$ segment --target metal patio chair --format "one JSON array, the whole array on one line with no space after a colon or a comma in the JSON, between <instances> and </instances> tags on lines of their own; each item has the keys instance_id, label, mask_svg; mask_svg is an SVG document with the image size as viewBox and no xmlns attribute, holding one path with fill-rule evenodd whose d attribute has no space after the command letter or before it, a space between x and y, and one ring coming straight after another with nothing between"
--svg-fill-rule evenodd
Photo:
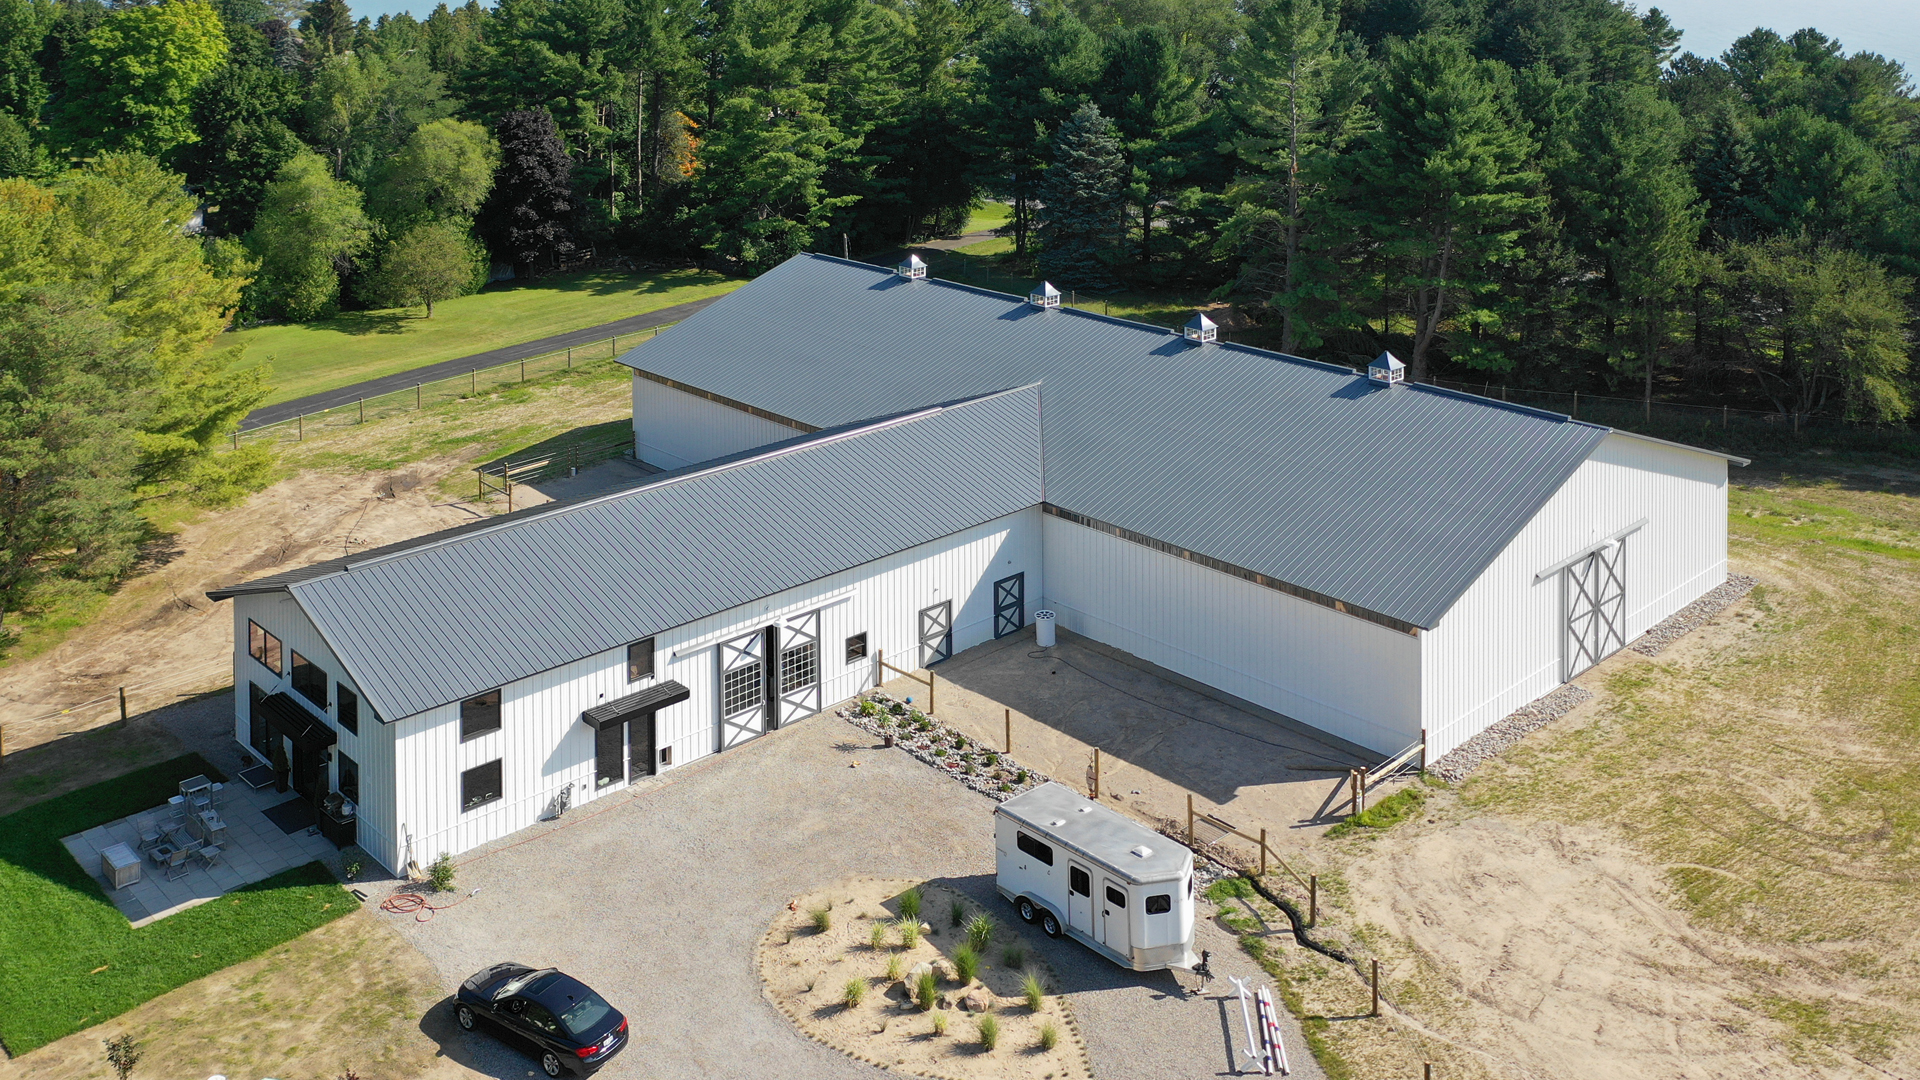
<instances>
[{"instance_id":1,"label":"metal patio chair","mask_svg":"<svg viewBox=\"0 0 1920 1080\"><path fill-rule=\"evenodd\" d=\"M142 815L135 819L139 833L139 840L136 846L139 853L145 855L165 839L165 834L154 817L147 815Z\"/></svg>"},{"instance_id":2,"label":"metal patio chair","mask_svg":"<svg viewBox=\"0 0 1920 1080\"><path fill-rule=\"evenodd\" d=\"M164 864L166 871L166 879L170 881L185 876L191 868L187 865L188 858L191 853L187 847L176 847L170 849Z\"/></svg>"}]
</instances>

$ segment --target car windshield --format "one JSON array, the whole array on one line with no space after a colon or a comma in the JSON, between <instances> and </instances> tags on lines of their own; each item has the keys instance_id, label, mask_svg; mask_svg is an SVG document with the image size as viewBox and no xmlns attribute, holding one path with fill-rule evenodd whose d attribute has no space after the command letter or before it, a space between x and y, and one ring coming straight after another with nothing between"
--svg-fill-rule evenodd
<instances>
[{"instance_id":1,"label":"car windshield","mask_svg":"<svg viewBox=\"0 0 1920 1080\"><path fill-rule=\"evenodd\" d=\"M583 995L562 1014L562 1021L568 1032L577 1037L582 1037L603 1021L613 1010L597 993L587 989Z\"/></svg>"}]
</instances>

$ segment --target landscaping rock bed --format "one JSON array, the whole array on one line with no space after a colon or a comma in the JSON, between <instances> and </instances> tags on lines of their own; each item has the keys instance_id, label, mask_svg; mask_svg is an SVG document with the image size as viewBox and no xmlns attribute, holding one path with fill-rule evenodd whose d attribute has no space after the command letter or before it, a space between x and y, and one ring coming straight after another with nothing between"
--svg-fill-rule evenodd
<instances>
[{"instance_id":1,"label":"landscaping rock bed","mask_svg":"<svg viewBox=\"0 0 1920 1080\"><path fill-rule=\"evenodd\" d=\"M1023 767L1013 759L939 723L904 700L897 699L877 689L864 698L839 709L836 714L853 725L881 737L892 735L898 748L974 790L1001 802L1050 780L1048 776Z\"/></svg>"},{"instance_id":2,"label":"landscaping rock bed","mask_svg":"<svg viewBox=\"0 0 1920 1080\"><path fill-rule=\"evenodd\" d=\"M1426 772L1450 783L1462 782L1483 763L1518 742L1528 734L1559 718L1594 695L1575 684L1566 684L1503 718L1428 766Z\"/></svg>"},{"instance_id":3,"label":"landscaping rock bed","mask_svg":"<svg viewBox=\"0 0 1920 1080\"><path fill-rule=\"evenodd\" d=\"M1726 581L1649 630L1629 646L1633 651L1650 657L1657 656L1668 646L1690 631L1703 624L1749 593L1758 583L1758 578L1743 574L1730 574Z\"/></svg>"}]
</instances>

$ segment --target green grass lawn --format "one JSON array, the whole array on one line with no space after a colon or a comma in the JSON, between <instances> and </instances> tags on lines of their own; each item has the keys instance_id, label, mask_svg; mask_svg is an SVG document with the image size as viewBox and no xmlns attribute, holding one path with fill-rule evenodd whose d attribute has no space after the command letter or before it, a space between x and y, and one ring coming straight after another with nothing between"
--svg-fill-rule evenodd
<instances>
[{"instance_id":1,"label":"green grass lawn","mask_svg":"<svg viewBox=\"0 0 1920 1080\"><path fill-rule=\"evenodd\" d=\"M271 362L273 370L270 404L442 361L617 320L664 307L726 293L744 282L706 271L678 270L645 274L587 271L518 284L496 285L476 294L440 303L429 321L421 308L348 312L331 319L307 323L265 326L223 334L213 347L243 346L241 365Z\"/></svg>"},{"instance_id":2,"label":"green grass lawn","mask_svg":"<svg viewBox=\"0 0 1920 1080\"><path fill-rule=\"evenodd\" d=\"M202 757L190 754L34 805L0 819L0 1040L14 1057L107 1019L184 984L261 953L354 910L357 902L316 861L135 930L62 846L58 838L163 804L181 780L197 774L220 775Z\"/></svg>"},{"instance_id":3,"label":"green grass lawn","mask_svg":"<svg viewBox=\"0 0 1920 1080\"><path fill-rule=\"evenodd\" d=\"M1010 204L993 201L988 201L972 211L962 233L969 233L994 229L1004 226L1012 219L1012 208Z\"/></svg>"}]
</instances>

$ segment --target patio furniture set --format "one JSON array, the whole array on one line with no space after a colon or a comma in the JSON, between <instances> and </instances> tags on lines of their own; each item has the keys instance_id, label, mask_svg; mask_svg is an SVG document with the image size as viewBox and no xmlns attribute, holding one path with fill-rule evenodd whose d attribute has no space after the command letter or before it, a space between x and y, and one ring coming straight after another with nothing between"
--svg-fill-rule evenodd
<instances>
[{"instance_id":1,"label":"patio furniture set","mask_svg":"<svg viewBox=\"0 0 1920 1080\"><path fill-rule=\"evenodd\" d=\"M181 782L178 795L171 797L163 814L139 817L138 854L165 871L168 881L185 876L192 868L190 861L210 870L220 862L227 839L227 827L220 813L220 797L224 786L200 775ZM138 881L140 863L123 844L102 852L104 874L116 889Z\"/></svg>"}]
</instances>

